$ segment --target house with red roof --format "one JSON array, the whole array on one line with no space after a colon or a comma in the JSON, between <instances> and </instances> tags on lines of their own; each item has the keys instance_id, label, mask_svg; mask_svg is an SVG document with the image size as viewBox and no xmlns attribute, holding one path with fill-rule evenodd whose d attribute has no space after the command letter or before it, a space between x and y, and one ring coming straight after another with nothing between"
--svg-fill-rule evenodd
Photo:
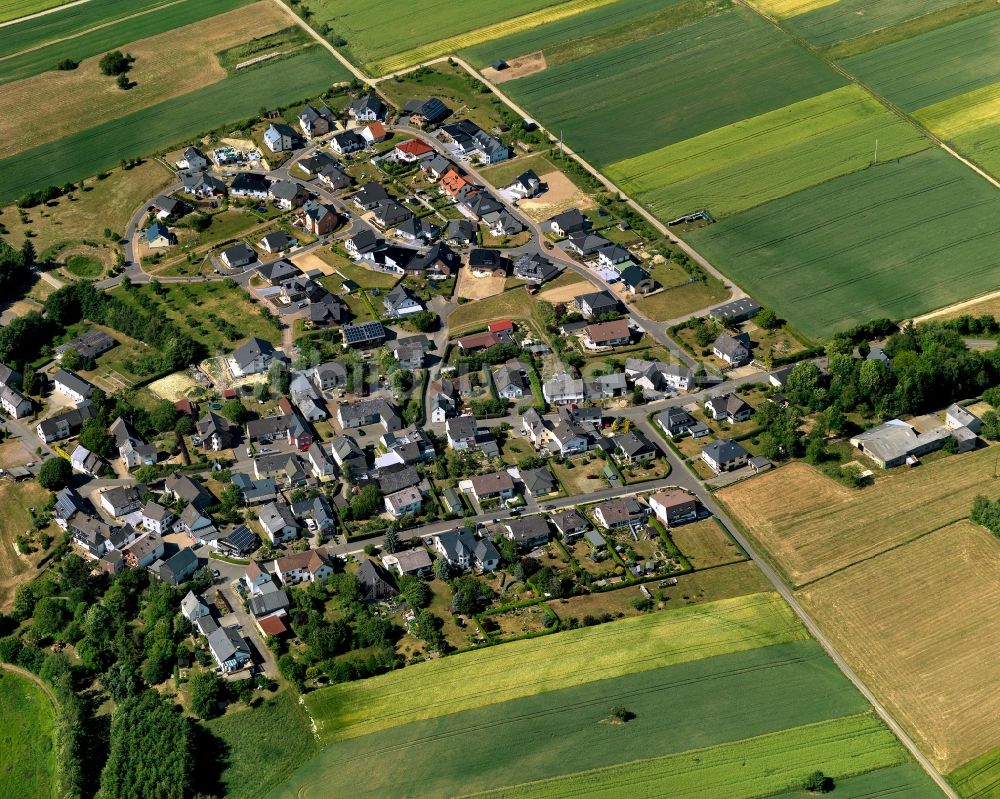
<instances>
[{"instance_id":1,"label":"house with red roof","mask_svg":"<svg viewBox=\"0 0 1000 799\"><path fill-rule=\"evenodd\" d=\"M397 160L408 162L414 162L422 160L434 153L434 148L420 140L414 139L398 143L394 149Z\"/></svg>"},{"instance_id":2,"label":"house with red roof","mask_svg":"<svg viewBox=\"0 0 1000 799\"><path fill-rule=\"evenodd\" d=\"M488 325L488 331L492 333L505 333L503 332L511 333L514 329L514 325L512 321L508 320L499 320L493 322Z\"/></svg>"}]
</instances>

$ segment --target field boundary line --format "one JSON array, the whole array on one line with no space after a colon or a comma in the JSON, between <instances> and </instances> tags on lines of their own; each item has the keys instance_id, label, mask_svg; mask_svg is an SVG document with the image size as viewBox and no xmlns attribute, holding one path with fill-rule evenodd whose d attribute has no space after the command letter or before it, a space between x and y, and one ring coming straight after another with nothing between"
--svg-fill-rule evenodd
<instances>
[{"instance_id":1,"label":"field boundary line","mask_svg":"<svg viewBox=\"0 0 1000 799\"><path fill-rule=\"evenodd\" d=\"M839 567L827 573L800 584L793 584L793 589L797 591L814 586L826 579L837 575L857 566L874 560L882 556L903 548L965 520L969 520L968 515L947 522L933 529L892 545L883 550Z\"/></svg>"},{"instance_id":2,"label":"field boundary line","mask_svg":"<svg viewBox=\"0 0 1000 799\"><path fill-rule=\"evenodd\" d=\"M72 2L61 4L57 6L0 23L0 28L8 27L14 25L37 18L45 16L90 2L90 0L75 0Z\"/></svg>"},{"instance_id":3,"label":"field boundary line","mask_svg":"<svg viewBox=\"0 0 1000 799\"><path fill-rule=\"evenodd\" d=\"M1 62L63 42L68 41L127 20L153 13L178 4L190 1L188 0L173 0L164 4L105 22L88 29L77 32L71 35L45 41L20 51L0 57ZM80 0L86 2L90 0Z\"/></svg>"}]
</instances>

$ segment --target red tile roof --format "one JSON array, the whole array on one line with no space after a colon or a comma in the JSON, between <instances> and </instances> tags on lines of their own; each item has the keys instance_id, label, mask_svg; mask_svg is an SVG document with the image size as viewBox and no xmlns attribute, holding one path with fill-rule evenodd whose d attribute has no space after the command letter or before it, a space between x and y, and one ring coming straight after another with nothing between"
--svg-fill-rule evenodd
<instances>
[{"instance_id":1,"label":"red tile roof","mask_svg":"<svg viewBox=\"0 0 1000 799\"><path fill-rule=\"evenodd\" d=\"M288 629L282 616L268 616L257 620L257 623L262 632L266 635L278 636L287 633Z\"/></svg>"},{"instance_id":2,"label":"red tile roof","mask_svg":"<svg viewBox=\"0 0 1000 799\"><path fill-rule=\"evenodd\" d=\"M424 142L416 139L411 139L397 144L395 149L407 154L417 157L427 154L433 151L432 147Z\"/></svg>"},{"instance_id":3,"label":"red tile roof","mask_svg":"<svg viewBox=\"0 0 1000 799\"><path fill-rule=\"evenodd\" d=\"M513 331L514 325L512 321L508 320L499 320L492 323L487 327L490 332L497 333L507 331Z\"/></svg>"},{"instance_id":4,"label":"red tile roof","mask_svg":"<svg viewBox=\"0 0 1000 799\"><path fill-rule=\"evenodd\" d=\"M465 351L491 347L502 342L495 332L483 332L463 337L457 340L458 345Z\"/></svg>"}]
</instances>

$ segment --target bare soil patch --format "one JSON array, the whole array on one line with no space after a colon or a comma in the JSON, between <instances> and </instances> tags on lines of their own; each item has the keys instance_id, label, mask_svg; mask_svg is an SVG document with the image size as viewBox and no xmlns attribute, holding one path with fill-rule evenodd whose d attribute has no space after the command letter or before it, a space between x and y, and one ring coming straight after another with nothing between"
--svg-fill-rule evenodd
<instances>
[{"instance_id":1,"label":"bare soil patch","mask_svg":"<svg viewBox=\"0 0 1000 799\"><path fill-rule=\"evenodd\" d=\"M136 59L127 77L136 85L128 90L119 89L114 78L101 74L98 65L101 55L82 60L76 70L64 71L53 70L5 85L0 96L0 159L22 151L201 88L226 77L226 72L215 57L215 52L288 26L288 19L274 2L257 3L120 47ZM54 114L51 105L38 99L58 97L58 112Z\"/></svg>"},{"instance_id":2,"label":"bare soil patch","mask_svg":"<svg viewBox=\"0 0 1000 799\"><path fill-rule=\"evenodd\" d=\"M582 210L593 208L595 204L591 196L582 191L561 171L554 171L539 176L541 181L547 185L547 191L537 198L520 200L518 204L519 208L534 221L542 221L571 207L575 207Z\"/></svg>"},{"instance_id":3,"label":"bare soil patch","mask_svg":"<svg viewBox=\"0 0 1000 799\"><path fill-rule=\"evenodd\" d=\"M1000 614L1000 541L978 525L964 520L818 582L798 594L839 650L944 774L1000 744L1000 692L995 691L1000 674L1000 630L995 623Z\"/></svg>"},{"instance_id":4,"label":"bare soil patch","mask_svg":"<svg viewBox=\"0 0 1000 799\"><path fill-rule=\"evenodd\" d=\"M325 275L330 275L334 274L336 270L334 266L325 261L313 252L309 252L291 257L289 260L305 272L317 269Z\"/></svg>"},{"instance_id":5,"label":"bare soil patch","mask_svg":"<svg viewBox=\"0 0 1000 799\"><path fill-rule=\"evenodd\" d=\"M485 79L496 85L540 72L546 69L547 65L543 51L539 50L507 61L508 68L498 71L492 67L487 67L482 70L482 74Z\"/></svg>"},{"instance_id":6,"label":"bare soil patch","mask_svg":"<svg viewBox=\"0 0 1000 799\"><path fill-rule=\"evenodd\" d=\"M581 281L572 284L551 289L542 292L538 295L540 299L553 303L562 303L571 301L581 295L596 291L594 285L586 281Z\"/></svg>"},{"instance_id":7,"label":"bare soil patch","mask_svg":"<svg viewBox=\"0 0 1000 799\"><path fill-rule=\"evenodd\" d=\"M502 275L493 275L481 277L477 277L467 268L461 268L458 275L455 294L456 297L464 297L471 300L479 300L494 296L503 292L505 285L506 277Z\"/></svg>"}]
</instances>

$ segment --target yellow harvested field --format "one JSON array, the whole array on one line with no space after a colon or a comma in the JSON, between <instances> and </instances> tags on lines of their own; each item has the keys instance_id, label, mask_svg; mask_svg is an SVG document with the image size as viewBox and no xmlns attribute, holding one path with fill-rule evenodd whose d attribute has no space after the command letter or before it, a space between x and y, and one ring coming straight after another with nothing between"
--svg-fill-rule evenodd
<instances>
[{"instance_id":1,"label":"yellow harvested field","mask_svg":"<svg viewBox=\"0 0 1000 799\"><path fill-rule=\"evenodd\" d=\"M77 69L68 71L53 70L4 85L0 98L0 159L25 150L204 87L226 77L226 73L213 53L288 26L288 19L276 3L263 1L126 45L119 49L133 54L135 61L127 77L136 84L127 91L118 88L115 79L100 73L97 56L82 61ZM50 104L37 100L46 97L59 97L58 113L54 113Z\"/></svg>"},{"instance_id":2,"label":"yellow harvested field","mask_svg":"<svg viewBox=\"0 0 1000 799\"><path fill-rule=\"evenodd\" d=\"M915 469L886 476L864 489L848 489L803 463L794 463L719 491L717 496L762 546L794 586L800 587L967 517L977 493L993 499L1000 497L1000 482L991 477L1000 448L989 447L970 453L943 458Z\"/></svg>"},{"instance_id":3,"label":"yellow harvested field","mask_svg":"<svg viewBox=\"0 0 1000 799\"><path fill-rule=\"evenodd\" d=\"M945 138L952 138L962 134L973 132L984 126L995 124L1000 116L1000 81L921 109L912 114L915 118L937 134Z\"/></svg>"},{"instance_id":4,"label":"yellow harvested field","mask_svg":"<svg viewBox=\"0 0 1000 799\"><path fill-rule=\"evenodd\" d=\"M303 254L297 255L289 259L291 262L305 272L317 269L325 275L332 275L336 271L335 266L323 259L313 252L308 252Z\"/></svg>"},{"instance_id":5,"label":"yellow harvested field","mask_svg":"<svg viewBox=\"0 0 1000 799\"><path fill-rule=\"evenodd\" d=\"M764 13L780 19L785 19L834 4L839 0L749 0L750 4Z\"/></svg>"},{"instance_id":6,"label":"yellow harvested field","mask_svg":"<svg viewBox=\"0 0 1000 799\"><path fill-rule=\"evenodd\" d=\"M455 296L475 300L483 299L497 295L504 291L506 280L505 274L478 276L473 275L471 270L463 267L459 272L456 285Z\"/></svg>"},{"instance_id":7,"label":"yellow harvested field","mask_svg":"<svg viewBox=\"0 0 1000 799\"><path fill-rule=\"evenodd\" d=\"M944 774L1000 744L1000 693L996 689L1000 676L1000 540L970 521L961 521L823 580L799 592L798 596L847 660Z\"/></svg>"},{"instance_id":8,"label":"yellow harvested field","mask_svg":"<svg viewBox=\"0 0 1000 799\"><path fill-rule=\"evenodd\" d=\"M554 288L543 291L538 295L539 299L552 303L563 303L571 301L577 297L597 290L595 286L589 282L582 280L568 285Z\"/></svg>"},{"instance_id":9,"label":"yellow harvested field","mask_svg":"<svg viewBox=\"0 0 1000 799\"><path fill-rule=\"evenodd\" d=\"M945 320L959 317L966 314L974 316L991 315L1000 318L1000 292L992 292L992 293L958 303L921 316L914 319L914 323L935 319Z\"/></svg>"},{"instance_id":10,"label":"yellow harvested field","mask_svg":"<svg viewBox=\"0 0 1000 799\"><path fill-rule=\"evenodd\" d=\"M192 391L199 385L188 372L178 372L155 381L148 386L148 390L156 397L174 402L190 397Z\"/></svg>"},{"instance_id":11,"label":"yellow harvested field","mask_svg":"<svg viewBox=\"0 0 1000 799\"><path fill-rule=\"evenodd\" d=\"M524 31L576 15L589 10L614 3L619 0L568 0L567 2L443 39L365 65L366 70L378 76L389 73L442 56L454 53L463 48Z\"/></svg>"}]
</instances>

